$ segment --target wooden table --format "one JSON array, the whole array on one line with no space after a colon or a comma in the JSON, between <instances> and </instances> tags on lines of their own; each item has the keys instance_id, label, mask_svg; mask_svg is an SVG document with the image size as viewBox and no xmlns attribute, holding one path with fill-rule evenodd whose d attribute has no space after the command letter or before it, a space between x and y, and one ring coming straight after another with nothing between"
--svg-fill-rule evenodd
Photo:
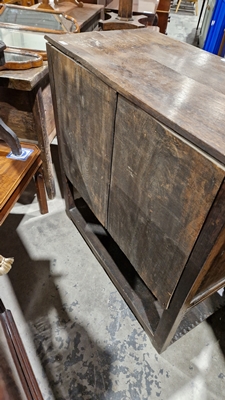
<instances>
[{"instance_id":1,"label":"wooden table","mask_svg":"<svg viewBox=\"0 0 225 400\"><path fill-rule=\"evenodd\" d=\"M169 17L170 5L170 0L133 0L133 14L135 15L142 14L147 16L149 25L157 24L158 25L161 33L166 33L167 25ZM119 0L114 0L108 3L105 7L106 11L118 11Z\"/></svg>"},{"instance_id":2,"label":"wooden table","mask_svg":"<svg viewBox=\"0 0 225 400\"><path fill-rule=\"evenodd\" d=\"M148 25L153 25L155 20L157 7L159 2L159 0L134 0L133 3L133 15L137 15L140 14L144 15L148 17ZM119 4L119 0L114 0L108 4L105 8L106 12L113 11L117 12L118 10Z\"/></svg>"},{"instance_id":3,"label":"wooden table","mask_svg":"<svg viewBox=\"0 0 225 400\"><path fill-rule=\"evenodd\" d=\"M217 291L225 286L225 116L224 112L225 96L225 64L220 58L192 46L144 29L128 31L95 32L91 34L77 35L73 41L69 35L63 37L52 35L48 36L48 55L60 153L64 179L67 213L79 229L117 287L150 337L156 349L160 352L207 317L225 302L225 296L221 297ZM93 214L92 219L83 215L85 207L90 209ZM63 101L58 99L64 91ZM95 229L99 223L103 228Z\"/></svg>"},{"instance_id":4,"label":"wooden table","mask_svg":"<svg viewBox=\"0 0 225 400\"><path fill-rule=\"evenodd\" d=\"M55 186L53 174L50 144L56 134L52 103L51 92L50 88L47 61L43 66L27 70L15 71L0 71L0 115L3 120L16 134L21 139L36 142L41 150L41 157L43 165L47 194L50 199L55 196Z\"/></svg>"}]
</instances>

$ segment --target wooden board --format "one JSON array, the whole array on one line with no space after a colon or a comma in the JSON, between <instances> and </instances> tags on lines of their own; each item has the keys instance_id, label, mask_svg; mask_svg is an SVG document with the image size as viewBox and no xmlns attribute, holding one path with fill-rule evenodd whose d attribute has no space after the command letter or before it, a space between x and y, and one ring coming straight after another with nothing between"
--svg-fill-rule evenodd
<instances>
[{"instance_id":1,"label":"wooden board","mask_svg":"<svg viewBox=\"0 0 225 400\"><path fill-rule=\"evenodd\" d=\"M67 176L71 182L76 188L94 213L105 227L107 219L108 196L110 177L114 123L116 104L116 92L104 83L96 80L92 74L69 58L63 56L61 53L57 52L51 55L51 62L53 67L54 75L58 77L54 84L58 112L59 134L60 145L63 161L63 167Z\"/></svg>"},{"instance_id":2,"label":"wooden board","mask_svg":"<svg viewBox=\"0 0 225 400\"><path fill-rule=\"evenodd\" d=\"M48 76L48 69L47 62L43 62L43 66L41 67L36 68L32 68L28 70L21 70L11 71L3 70L5 71L0 71L0 86L5 87L12 89L14 89L26 91L31 91L44 77Z\"/></svg>"},{"instance_id":3,"label":"wooden board","mask_svg":"<svg viewBox=\"0 0 225 400\"><path fill-rule=\"evenodd\" d=\"M225 240L224 242L225 234L225 225L221 230L213 247L210 252L209 246L207 246L209 253L208 257L203 265L200 273L198 279L193 287L191 292L189 296L191 306L192 305L200 301L216 290L217 291L225 286L225 272L224 268L225 262ZM224 214L224 210L221 210L221 214ZM211 244L213 239L211 234ZM223 221L221 217L220 223ZM214 224L214 228L217 226Z\"/></svg>"},{"instance_id":4,"label":"wooden board","mask_svg":"<svg viewBox=\"0 0 225 400\"><path fill-rule=\"evenodd\" d=\"M224 168L219 166L155 120L146 113L119 95L117 107L111 181L109 203L108 232L118 244L149 288L158 300L163 308L167 308L186 263L214 199L219 189L225 173Z\"/></svg>"},{"instance_id":5,"label":"wooden board","mask_svg":"<svg viewBox=\"0 0 225 400\"><path fill-rule=\"evenodd\" d=\"M37 134L37 127L35 121L33 110L35 98L35 88L31 91L17 89L16 92L14 89L0 86L0 115L3 120L17 135L20 139L24 139L36 142L38 141ZM51 90L47 74L39 83L37 87L41 87L44 106L46 129L46 134L50 137L52 133L51 141L55 135L55 126L53 108L52 103Z\"/></svg>"},{"instance_id":6,"label":"wooden board","mask_svg":"<svg viewBox=\"0 0 225 400\"><path fill-rule=\"evenodd\" d=\"M72 40L70 35L50 35L46 36L51 43L84 66L115 90L147 112L161 122L220 161L225 163L224 116L225 92L225 63L216 56L187 44L181 43L158 33L150 32L146 28L137 30L84 33L84 35L77 35ZM219 73L220 78L216 79ZM105 52L107 48L107 58Z\"/></svg>"}]
</instances>

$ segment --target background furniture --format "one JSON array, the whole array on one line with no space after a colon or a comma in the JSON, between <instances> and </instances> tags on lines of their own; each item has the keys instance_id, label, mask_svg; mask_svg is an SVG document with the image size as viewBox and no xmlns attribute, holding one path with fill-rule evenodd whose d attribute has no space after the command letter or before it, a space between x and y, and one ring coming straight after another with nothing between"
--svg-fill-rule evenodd
<instances>
[{"instance_id":1,"label":"background furniture","mask_svg":"<svg viewBox=\"0 0 225 400\"><path fill-rule=\"evenodd\" d=\"M133 3L132 8L132 12L134 16L141 15L145 15L148 19L148 25L150 26L154 25L155 20L157 23L156 12L158 1L154 0L145 1L143 0L134 0ZM118 12L119 6L119 0L114 0L107 5L106 5L105 9L106 13L113 12Z\"/></svg>"},{"instance_id":2,"label":"background furniture","mask_svg":"<svg viewBox=\"0 0 225 400\"><path fill-rule=\"evenodd\" d=\"M44 175L47 193L50 199L54 198L55 194L55 185L53 173L50 145L56 134L51 94L51 90L49 84L49 78L47 61L43 66L25 71L0 71L0 114L5 123L13 130L15 131L20 139L32 141L36 142L41 150L41 157L43 164ZM86 5L82 8L78 7L71 3L65 5L63 3L58 6L57 10L68 13L71 17L76 16L81 32L96 29L104 6L94 4Z\"/></svg>"},{"instance_id":3,"label":"background furniture","mask_svg":"<svg viewBox=\"0 0 225 400\"><path fill-rule=\"evenodd\" d=\"M198 0L187 0L190 1L192 3L194 3L195 7L195 13L197 17L198 13ZM179 0L177 4L177 6L175 12L177 13L180 7L181 3L182 0Z\"/></svg>"},{"instance_id":4,"label":"background furniture","mask_svg":"<svg viewBox=\"0 0 225 400\"><path fill-rule=\"evenodd\" d=\"M97 4L86 4L85 3L83 7L78 7L78 6L72 3L68 2L63 2L56 5L54 7L54 9L69 15L70 16L76 19L80 28L80 32L86 32L91 31L97 29L99 20L102 18L104 9L103 5Z\"/></svg>"},{"instance_id":5,"label":"background furniture","mask_svg":"<svg viewBox=\"0 0 225 400\"><path fill-rule=\"evenodd\" d=\"M224 304L225 298L216 292L225 285L224 259L225 255L225 204L224 200L225 178L224 104L225 100L224 64L219 58L194 47L144 29L127 31L95 32L74 37L66 36L66 46L54 35L49 35L47 48L59 146L64 182L67 213L78 228L145 329L159 353ZM59 96L63 92L63 101Z\"/></svg>"},{"instance_id":6,"label":"background furniture","mask_svg":"<svg viewBox=\"0 0 225 400\"><path fill-rule=\"evenodd\" d=\"M45 192L42 168L42 161L40 157L40 150L36 145L29 143L21 143L22 147L32 149L33 151L26 161L14 160L5 157L11 152L11 148L0 141L0 170L1 174L0 181L1 179L0 192L0 226L4 222L12 208L31 180L34 178L35 180L37 195L41 213L44 214L48 212L47 202Z\"/></svg>"},{"instance_id":7,"label":"background furniture","mask_svg":"<svg viewBox=\"0 0 225 400\"><path fill-rule=\"evenodd\" d=\"M164 33L165 34L167 29L167 25L169 21L170 5L170 0L159 0L159 3L157 8L158 24L158 25L160 29L160 33Z\"/></svg>"},{"instance_id":8,"label":"background furniture","mask_svg":"<svg viewBox=\"0 0 225 400\"><path fill-rule=\"evenodd\" d=\"M55 196L55 186L53 174L52 162L50 149L50 145L55 135L55 127L50 86L49 85L48 67L46 61L42 67L29 69L24 71L0 71L0 114L3 120L12 130L16 132L19 139L33 141L37 143L41 151L41 157L43 165L44 175L47 193L50 199Z\"/></svg>"}]
</instances>

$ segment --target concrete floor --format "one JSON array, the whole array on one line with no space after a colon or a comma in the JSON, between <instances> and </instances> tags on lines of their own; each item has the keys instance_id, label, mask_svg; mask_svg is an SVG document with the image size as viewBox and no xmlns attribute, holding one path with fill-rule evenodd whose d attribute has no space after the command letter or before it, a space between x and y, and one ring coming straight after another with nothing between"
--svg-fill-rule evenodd
<instances>
[{"instance_id":1,"label":"concrete floor","mask_svg":"<svg viewBox=\"0 0 225 400\"><path fill-rule=\"evenodd\" d=\"M13 256L15 260L12 269L7 276L0 277L0 296L6 307L12 311L42 393L45 400L148 400L220 400L225 398L225 341L224 310L217 312L214 317L202 323L171 346L159 356L144 331L74 226L65 213L65 208L58 182L59 170L56 143L52 150L57 186L57 197L49 202L49 213L41 216L32 184L26 191L0 229L0 253L7 257ZM171 14L170 30L173 19Z\"/></svg>"}]
</instances>

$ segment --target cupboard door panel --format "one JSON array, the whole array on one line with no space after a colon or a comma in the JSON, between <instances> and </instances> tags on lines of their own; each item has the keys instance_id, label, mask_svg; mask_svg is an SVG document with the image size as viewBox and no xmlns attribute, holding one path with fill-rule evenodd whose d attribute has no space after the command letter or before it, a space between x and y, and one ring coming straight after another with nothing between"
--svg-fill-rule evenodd
<instances>
[{"instance_id":1,"label":"cupboard door panel","mask_svg":"<svg viewBox=\"0 0 225 400\"><path fill-rule=\"evenodd\" d=\"M202 153L152 118L152 117L119 95L117 110L112 168L112 174L109 203L108 230L144 281L163 307L167 308L186 263L210 208L222 182L224 174L223 169Z\"/></svg>"},{"instance_id":2,"label":"cupboard door panel","mask_svg":"<svg viewBox=\"0 0 225 400\"><path fill-rule=\"evenodd\" d=\"M115 91L98 79L86 69L74 61L57 50L53 50L51 53L55 92L60 148L63 161L64 172L99 220L105 227L107 218L108 196L110 175L114 125L116 102L117 97Z\"/></svg>"}]
</instances>

